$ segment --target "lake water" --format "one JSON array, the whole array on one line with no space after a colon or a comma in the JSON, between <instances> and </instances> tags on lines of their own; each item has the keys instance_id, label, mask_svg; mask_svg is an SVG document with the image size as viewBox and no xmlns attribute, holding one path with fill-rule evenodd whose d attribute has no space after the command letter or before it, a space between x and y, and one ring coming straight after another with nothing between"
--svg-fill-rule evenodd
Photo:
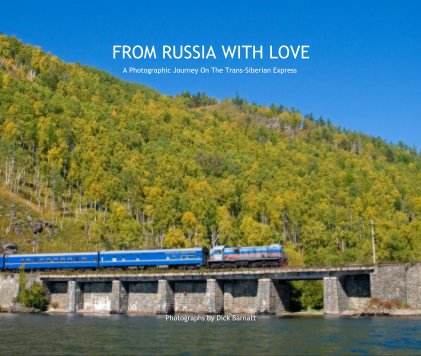
<instances>
[{"instance_id":1,"label":"lake water","mask_svg":"<svg viewBox=\"0 0 421 356\"><path fill-rule=\"evenodd\" d=\"M112 354L120 355L141 354L179 354L183 355L212 354L216 355L225 354L249 355L264 354L300 354L317 355L321 354L386 355L421 355L421 318L347 318L325 317L257 317L256 321L242 322L224 321L188 321L166 321L165 317L103 316L88 316L0 314L0 355L75 354L103 355Z\"/></svg>"}]
</instances>

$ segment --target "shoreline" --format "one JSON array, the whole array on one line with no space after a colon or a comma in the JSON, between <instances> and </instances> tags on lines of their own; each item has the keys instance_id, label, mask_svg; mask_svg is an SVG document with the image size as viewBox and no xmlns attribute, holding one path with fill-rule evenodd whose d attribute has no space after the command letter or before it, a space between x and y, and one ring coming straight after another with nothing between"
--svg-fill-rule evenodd
<instances>
[{"instance_id":1,"label":"shoreline","mask_svg":"<svg viewBox=\"0 0 421 356\"><path fill-rule=\"evenodd\" d=\"M421 316L421 309L396 309L394 310L375 310L353 311L345 311L339 315L341 316L348 317L408 317Z\"/></svg>"},{"instance_id":2,"label":"shoreline","mask_svg":"<svg viewBox=\"0 0 421 356\"><path fill-rule=\"evenodd\" d=\"M233 314L216 314L219 315L230 316L234 315L251 316L256 318L263 317L296 318L321 317L326 318L337 317L348 318L371 317L397 317L402 318L409 317L421 317L421 309L414 309L410 310L406 309L397 309L395 310L384 311L368 310L360 311L348 310L338 314L327 314L322 311L311 311L285 312L277 314L245 314L241 313ZM51 310L43 311L31 308L19 308L14 307L10 308L0 308L0 314L33 314L56 315L98 316L108 316L123 315L131 317L149 317L154 316L158 317L162 316L161 314L141 313L131 312L123 314L118 314L110 313L106 311L102 312L100 311L82 310L75 313L70 313L64 310ZM177 316L188 315L194 316L207 315L215 315L213 314L178 313L171 313L167 315Z\"/></svg>"}]
</instances>

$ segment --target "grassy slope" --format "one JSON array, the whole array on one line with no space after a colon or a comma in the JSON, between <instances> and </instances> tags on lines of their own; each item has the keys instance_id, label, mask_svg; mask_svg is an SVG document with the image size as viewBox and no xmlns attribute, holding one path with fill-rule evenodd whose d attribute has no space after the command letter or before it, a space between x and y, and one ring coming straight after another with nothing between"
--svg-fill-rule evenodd
<instances>
[{"instance_id":1,"label":"grassy slope","mask_svg":"<svg viewBox=\"0 0 421 356\"><path fill-rule=\"evenodd\" d=\"M18 252L22 252L31 253L35 249L40 252L55 252L97 250L96 244L90 242L88 234L83 229L84 225L83 220L75 223L74 219L65 218L62 226L52 227L44 227L42 232L38 234L34 234L32 225L44 222L48 222L50 218L50 210L41 208L27 200L13 194L3 188L0 188L0 239L13 242L18 245ZM32 245L35 240L39 242L38 247Z\"/></svg>"}]
</instances>

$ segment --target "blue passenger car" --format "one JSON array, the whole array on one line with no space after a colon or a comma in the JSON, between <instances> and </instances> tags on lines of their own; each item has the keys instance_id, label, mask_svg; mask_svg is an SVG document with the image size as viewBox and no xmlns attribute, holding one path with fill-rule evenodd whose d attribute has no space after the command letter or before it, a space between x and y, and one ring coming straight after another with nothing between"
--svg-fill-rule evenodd
<instances>
[{"instance_id":1,"label":"blue passenger car","mask_svg":"<svg viewBox=\"0 0 421 356\"><path fill-rule=\"evenodd\" d=\"M102 267L133 267L156 266L197 266L204 265L206 261L206 256L205 249L201 248L186 248L182 249L166 249L144 250L114 251L99 252L100 259L99 266Z\"/></svg>"},{"instance_id":2,"label":"blue passenger car","mask_svg":"<svg viewBox=\"0 0 421 356\"><path fill-rule=\"evenodd\" d=\"M40 254L11 255L5 256L4 267L5 270L17 270L22 267L26 270L53 269L64 269L87 268L98 268L98 252L86 252L84 253L62 253Z\"/></svg>"}]
</instances>

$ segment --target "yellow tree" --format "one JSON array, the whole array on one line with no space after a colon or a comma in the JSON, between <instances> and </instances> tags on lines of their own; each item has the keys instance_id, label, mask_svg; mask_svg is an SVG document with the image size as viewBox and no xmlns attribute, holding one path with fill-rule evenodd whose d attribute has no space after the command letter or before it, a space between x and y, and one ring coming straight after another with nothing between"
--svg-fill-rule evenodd
<instances>
[{"instance_id":1,"label":"yellow tree","mask_svg":"<svg viewBox=\"0 0 421 356\"><path fill-rule=\"evenodd\" d=\"M269 226L265 224L259 223L249 216L245 216L242 220L241 224L240 229L244 236L245 242L249 245L259 245L257 246L269 244L273 241L273 235L271 230Z\"/></svg>"},{"instance_id":2,"label":"yellow tree","mask_svg":"<svg viewBox=\"0 0 421 356\"><path fill-rule=\"evenodd\" d=\"M202 241L201 240L203 228L201 224L199 224L194 213L190 211L186 211L183 215L181 220L183 229L191 245L195 245L195 246L199 245Z\"/></svg>"},{"instance_id":3,"label":"yellow tree","mask_svg":"<svg viewBox=\"0 0 421 356\"><path fill-rule=\"evenodd\" d=\"M234 220L229 211L225 205L223 206L219 206L217 210L216 216L218 231L218 239L217 243L220 244L234 245L238 243L237 238L235 231Z\"/></svg>"},{"instance_id":4,"label":"yellow tree","mask_svg":"<svg viewBox=\"0 0 421 356\"><path fill-rule=\"evenodd\" d=\"M167 248L182 248L191 247L191 243L190 242L185 236L182 230L178 228L171 228L166 232L162 247Z\"/></svg>"}]
</instances>

